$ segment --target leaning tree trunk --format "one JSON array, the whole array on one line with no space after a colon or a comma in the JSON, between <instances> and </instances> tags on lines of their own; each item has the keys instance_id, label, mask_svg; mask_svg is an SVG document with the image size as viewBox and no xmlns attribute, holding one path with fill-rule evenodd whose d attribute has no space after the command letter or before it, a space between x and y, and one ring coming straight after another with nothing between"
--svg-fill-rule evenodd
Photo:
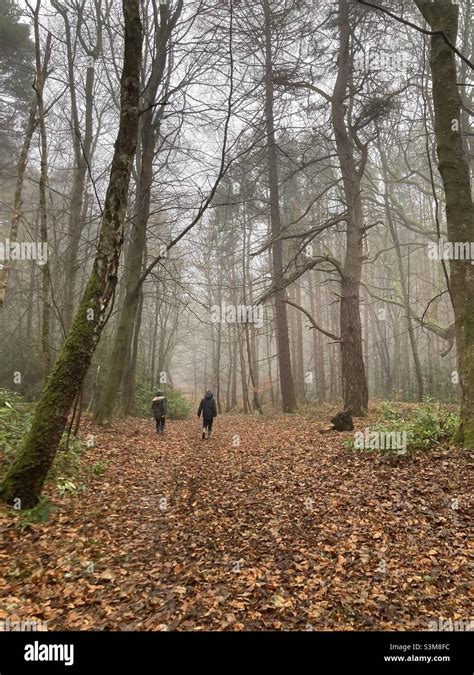
<instances>
[{"instance_id":1,"label":"leaning tree trunk","mask_svg":"<svg viewBox=\"0 0 474 675\"><path fill-rule=\"evenodd\" d=\"M340 323L342 378L344 408L351 410L353 415L364 415L368 406L368 390L363 355L361 318L360 317L360 285L362 268L364 223L361 195L360 178L360 170L356 166L353 149L353 143L347 128L345 116L345 102L350 70L350 30L348 4L347 0L339 0L339 50L338 71L331 103L331 117L335 133L336 145L343 181L344 195L347 206L346 250L341 282Z\"/></svg>"},{"instance_id":2,"label":"leaning tree trunk","mask_svg":"<svg viewBox=\"0 0 474 675\"><path fill-rule=\"evenodd\" d=\"M0 497L10 503L14 503L23 509L32 507L37 503L66 425L70 408L81 387L100 337L107 315L107 309L117 283L118 264L123 241L123 229L129 184L136 144L139 112L139 85L142 33L138 0L123 0L123 11L125 26L124 59L121 81L121 100L120 123L104 206L97 252L87 286L70 330L38 403L31 429L26 436L14 461L0 487Z\"/></svg>"},{"instance_id":3,"label":"leaning tree trunk","mask_svg":"<svg viewBox=\"0 0 474 675\"><path fill-rule=\"evenodd\" d=\"M442 178L446 201L446 215L448 238L451 243L474 242L474 206L472 197L468 162L463 142L461 112L461 98L457 84L457 75L454 51L440 34L431 36L430 62L432 77L432 87L438 160L438 167ZM461 422L454 441L467 448L474 448L474 267L469 260L450 260L450 294L454 312L459 376L462 395L460 415ZM456 44L459 6L445 0L414 0L433 31L442 31L451 44Z\"/></svg>"}]
</instances>

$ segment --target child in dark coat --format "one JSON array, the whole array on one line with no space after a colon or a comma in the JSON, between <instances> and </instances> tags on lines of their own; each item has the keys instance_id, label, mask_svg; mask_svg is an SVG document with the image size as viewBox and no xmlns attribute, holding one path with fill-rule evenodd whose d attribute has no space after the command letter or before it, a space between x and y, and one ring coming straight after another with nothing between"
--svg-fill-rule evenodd
<instances>
[{"instance_id":1,"label":"child in dark coat","mask_svg":"<svg viewBox=\"0 0 474 675\"><path fill-rule=\"evenodd\" d=\"M162 390L155 390L155 396L152 401L152 412L155 419L156 425L156 433L164 433L166 417L167 407L167 401Z\"/></svg>"},{"instance_id":2,"label":"child in dark coat","mask_svg":"<svg viewBox=\"0 0 474 675\"><path fill-rule=\"evenodd\" d=\"M203 416L203 422L202 439L206 439L206 430L207 432L207 438L210 438L214 419L217 415L217 408L215 398L214 400L212 391L207 390L204 397L201 401L197 413L198 417Z\"/></svg>"}]
</instances>

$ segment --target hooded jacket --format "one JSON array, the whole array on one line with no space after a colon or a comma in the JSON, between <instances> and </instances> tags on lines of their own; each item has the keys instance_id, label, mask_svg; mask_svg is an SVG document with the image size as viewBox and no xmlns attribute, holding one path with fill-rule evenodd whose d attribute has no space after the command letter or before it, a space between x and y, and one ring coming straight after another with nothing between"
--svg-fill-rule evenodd
<instances>
[{"instance_id":1,"label":"hooded jacket","mask_svg":"<svg viewBox=\"0 0 474 675\"><path fill-rule=\"evenodd\" d=\"M212 392L207 392L205 396L201 401L198 410L198 417L200 417L202 411L203 419L209 420L217 416L217 409L216 402L213 396Z\"/></svg>"},{"instance_id":2,"label":"hooded jacket","mask_svg":"<svg viewBox=\"0 0 474 675\"><path fill-rule=\"evenodd\" d=\"M167 401L164 395L160 395L154 397L152 401L152 412L155 418L160 418L165 416L167 411Z\"/></svg>"}]
</instances>

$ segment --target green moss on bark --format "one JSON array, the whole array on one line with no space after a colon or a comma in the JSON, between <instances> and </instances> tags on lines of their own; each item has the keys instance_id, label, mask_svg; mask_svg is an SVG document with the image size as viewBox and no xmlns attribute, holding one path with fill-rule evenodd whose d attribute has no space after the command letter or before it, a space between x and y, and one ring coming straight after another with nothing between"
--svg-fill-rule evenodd
<instances>
[{"instance_id":1,"label":"green moss on bark","mask_svg":"<svg viewBox=\"0 0 474 675\"><path fill-rule=\"evenodd\" d=\"M15 505L15 499L20 509L33 508L37 503L66 425L68 413L84 379L103 327L106 310L116 285L118 262L123 241L123 225L127 201L129 183L138 130L140 69L142 33L138 0L127 0L123 5L125 24L125 45L124 62L121 83L121 116L101 225L98 250L88 283L70 331L47 381L35 413L31 428L22 442L18 453L0 486L0 498Z\"/></svg>"}]
</instances>

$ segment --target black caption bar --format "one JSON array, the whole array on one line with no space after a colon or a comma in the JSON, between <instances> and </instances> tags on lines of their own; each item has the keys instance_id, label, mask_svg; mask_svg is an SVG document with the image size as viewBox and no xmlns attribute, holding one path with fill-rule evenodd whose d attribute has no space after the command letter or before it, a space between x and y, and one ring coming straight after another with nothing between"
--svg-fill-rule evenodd
<instances>
[{"instance_id":1,"label":"black caption bar","mask_svg":"<svg viewBox=\"0 0 474 675\"><path fill-rule=\"evenodd\" d=\"M0 636L0 675L15 675L35 673L97 674L119 672L155 673L188 666L194 670L204 668L222 673L228 670L262 668L262 674L274 667L280 673L285 666L292 669L288 672L329 673L353 672L376 673L420 673L470 675L474 672L472 653L473 636L471 632L369 633L337 632L276 633L198 633L66 632L2 632Z\"/></svg>"}]
</instances>

